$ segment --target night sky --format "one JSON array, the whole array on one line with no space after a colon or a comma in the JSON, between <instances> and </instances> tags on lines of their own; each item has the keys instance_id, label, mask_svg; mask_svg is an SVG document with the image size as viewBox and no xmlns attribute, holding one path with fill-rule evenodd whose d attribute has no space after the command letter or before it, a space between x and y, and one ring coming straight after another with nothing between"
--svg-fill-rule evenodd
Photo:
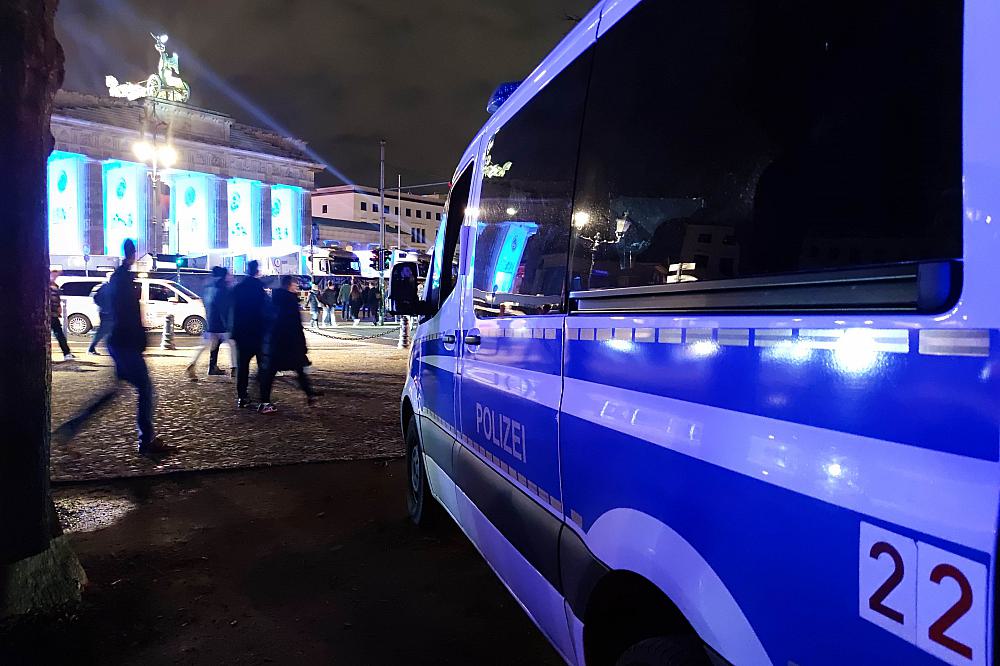
<instances>
[{"instance_id":1,"label":"night sky","mask_svg":"<svg viewBox=\"0 0 1000 666\"><path fill-rule=\"evenodd\" d=\"M523 79L546 53L575 25L568 17L582 17L597 0L128 0L61 0L56 20L58 35L66 54L65 89L106 94L104 76L111 73L121 81L140 81L155 71L157 59L149 32L167 32L169 52L178 51L181 75L192 87L192 104L230 114L239 121L282 131L305 140L317 154L355 183L378 185L378 138L387 139L387 187L401 172L404 185L449 179L462 150L488 116L484 109L490 93L500 81ZM328 174L318 174L317 184L337 184L340 180Z\"/></svg>"}]
</instances>

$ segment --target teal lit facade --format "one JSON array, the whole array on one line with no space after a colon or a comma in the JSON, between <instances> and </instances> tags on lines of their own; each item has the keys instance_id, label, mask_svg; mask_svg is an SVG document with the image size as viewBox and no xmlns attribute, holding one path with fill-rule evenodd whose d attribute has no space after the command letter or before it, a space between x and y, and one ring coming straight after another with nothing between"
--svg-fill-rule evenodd
<instances>
[{"instance_id":1,"label":"teal lit facade","mask_svg":"<svg viewBox=\"0 0 1000 666\"><path fill-rule=\"evenodd\" d=\"M145 239L144 229L147 218L146 174L147 170L144 165L125 161L114 160L103 163L104 221L104 255L120 256L125 239L132 239L139 247L141 239Z\"/></svg>"},{"instance_id":2,"label":"teal lit facade","mask_svg":"<svg viewBox=\"0 0 1000 666\"><path fill-rule=\"evenodd\" d=\"M214 227L216 210L212 175L197 172L173 170L169 173L168 180L171 189L169 228L172 236L169 243L171 252L187 256L198 256L207 254L210 248L210 232Z\"/></svg>"},{"instance_id":3,"label":"teal lit facade","mask_svg":"<svg viewBox=\"0 0 1000 666\"><path fill-rule=\"evenodd\" d=\"M271 185L271 242L272 248L287 248L291 250L301 245L301 224L295 223L301 219L301 188L284 185Z\"/></svg>"},{"instance_id":4,"label":"teal lit facade","mask_svg":"<svg viewBox=\"0 0 1000 666\"><path fill-rule=\"evenodd\" d=\"M47 189L50 254L82 254L86 251L83 246L84 204L84 165L87 159L84 155L59 151L53 151L48 160L47 175L48 185Z\"/></svg>"}]
</instances>

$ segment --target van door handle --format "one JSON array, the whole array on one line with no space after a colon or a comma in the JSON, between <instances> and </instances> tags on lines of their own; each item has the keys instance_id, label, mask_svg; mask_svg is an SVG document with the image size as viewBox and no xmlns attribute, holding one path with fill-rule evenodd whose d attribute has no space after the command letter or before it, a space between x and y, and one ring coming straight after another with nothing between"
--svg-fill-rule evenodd
<instances>
[{"instance_id":1,"label":"van door handle","mask_svg":"<svg viewBox=\"0 0 1000 666\"><path fill-rule=\"evenodd\" d=\"M455 344L457 337L453 334L444 334L443 338L444 344Z\"/></svg>"},{"instance_id":2,"label":"van door handle","mask_svg":"<svg viewBox=\"0 0 1000 666\"><path fill-rule=\"evenodd\" d=\"M469 334L464 337L464 341L466 345L470 345L477 346L481 344L481 336L474 334Z\"/></svg>"}]
</instances>

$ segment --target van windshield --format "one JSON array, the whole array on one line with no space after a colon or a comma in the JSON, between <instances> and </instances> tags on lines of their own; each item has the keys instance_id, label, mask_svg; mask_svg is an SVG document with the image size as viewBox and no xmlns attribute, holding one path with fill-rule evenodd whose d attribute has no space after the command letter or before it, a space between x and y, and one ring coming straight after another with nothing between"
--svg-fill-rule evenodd
<instances>
[{"instance_id":1,"label":"van windshield","mask_svg":"<svg viewBox=\"0 0 1000 666\"><path fill-rule=\"evenodd\" d=\"M175 289L185 295L193 299L200 299L200 297L194 292L182 285L176 282L170 282L169 284Z\"/></svg>"}]
</instances>

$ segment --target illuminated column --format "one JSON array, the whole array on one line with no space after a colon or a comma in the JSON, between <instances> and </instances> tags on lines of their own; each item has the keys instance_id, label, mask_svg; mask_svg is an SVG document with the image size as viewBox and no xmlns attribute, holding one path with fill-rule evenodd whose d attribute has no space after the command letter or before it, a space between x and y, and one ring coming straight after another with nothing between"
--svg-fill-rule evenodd
<instances>
[{"instance_id":1,"label":"illuminated column","mask_svg":"<svg viewBox=\"0 0 1000 666\"><path fill-rule=\"evenodd\" d=\"M161 249L157 231L162 228L163 220L154 217L156 204L153 183L148 170L143 174L145 182L145 204L143 208L145 212L144 218L138 225L137 257L141 257L148 253L155 256Z\"/></svg>"},{"instance_id":2,"label":"illuminated column","mask_svg":"<svg viewBox=\"0 0 1000 666\"><path fill-rule=\"evenodd\" d=\"M100 162L89 160L84 164L84 195L85 229L84 242L90 249L91 255L100 255L104 253L104 201L102 167Z\"/></svg>"},{"instance_id":3,"label":"illuminated column","mask_svg":"<svg viewBox=\"0 0 1000 666\"><path fill-rule=\"evenodd\" d=\"M297 241L298 245L307 245L311 242L312 224L311 201L311 193L301 189L299 193L300 205L300 221Z\"/></svg>"},{"instance_id":4,"label":"illuminated column","mask_svg":"<svg viewBox=\"0 0 1000 666\"><path fill-rule=\"evenodd\" d=\"M257 222L254 227L253 243L254 247L269 247L271 244L271 215L272 211L270 187L265 185L260 188L260 206L257 217Z\"/></svg>"},{"instance_id":5,"label":"illuminated column","mask_svg":"<svg viewBox=\"0 0 1000 666\"><path fill-rule=\"evenodd\" d=\"M214 201L215 215L214 234L211 245L213 249L227 248L229 244L228 240L229 234L228 214L230 203L228 193L228 179L216 177L214 184Z\"/></svg>"}]
</instances>

